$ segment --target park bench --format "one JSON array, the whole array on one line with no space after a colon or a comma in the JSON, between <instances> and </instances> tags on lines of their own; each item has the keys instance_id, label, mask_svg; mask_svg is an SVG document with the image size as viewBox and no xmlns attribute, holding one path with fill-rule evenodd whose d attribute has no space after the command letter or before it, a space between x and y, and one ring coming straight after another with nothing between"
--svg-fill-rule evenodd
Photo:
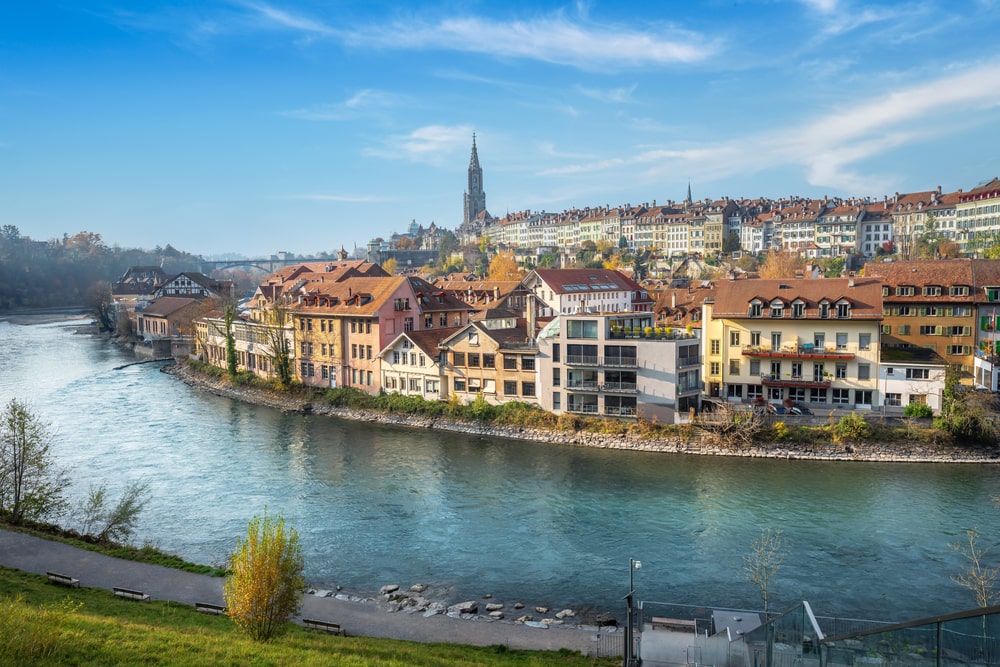
<instances>
[{"instance_id":1,"label":"park bench","mask_svg":"<svg viewBox=\"0 0 1000 667\"><path fill-rule=\"evenodd\" d=\"M55 572L46 572L46 576L50 582L64 585L72 587L80 587L80 583L78 579L73 578L67 575Z\"/></svg>"},{"instance_id":2,"label":"park bench","mask_svg":"<svg viewBox=\"0 0 1000 667\"><path fill-rule=\"evenodd\" d=\"M150 601L150 596L140 591L118 587L114 587L113 590L115 596L125 599L128 599L136 601Z\"/></svg>"},{"instance_id":3,"label":"park bench","mask_svg":"<svg viewBox=\"0 0 1000 667\"><path fill-rule=\"evenodd\" d=\"M659 617L652 617L651 621L653 630L659 629L689 631L695 631L696 627L695 620L691 619L678 619Z\"/></svg>"},{"instance_id":4,"label":"park bench","mask_svg":"<svg viewBox=\"0 0 1000 667\"><path fill-rule=\"evenodd\" d=\"M206 613L220 615L225 615L227 611L227 607L225 606L209 603L200 602L196 602L195 607L196 611Z\"/></svg>"},{"instance_id":5,"label":"park bench","mask_svg":"<svg viewBox=\"0 0 1000 667\"><path fill-rule=\"evenodd\" d=\"M320 620L302 618L303 625L307 628L322 630L334 634L346 636L346 634L339 624Z\"/></svg>"}]
</instances>

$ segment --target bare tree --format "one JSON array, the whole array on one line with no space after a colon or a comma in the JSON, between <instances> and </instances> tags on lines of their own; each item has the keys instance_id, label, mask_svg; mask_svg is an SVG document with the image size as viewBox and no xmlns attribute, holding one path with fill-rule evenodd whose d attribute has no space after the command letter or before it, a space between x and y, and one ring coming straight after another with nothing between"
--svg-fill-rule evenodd
<instances>
[{"instance_id":1,"label":"bare tree","mask_svg":"<svg viewBox=\"0 0 1000 667\"><path fill-rule=\"evenodd\" d=\"M758 410L735 410L730 403L718 403L712 412L703 412L696 420L697 427L710 436L720 446L735 448L747 447L751 446L767 426L767 417Z\"/></svg>"},{"instance_id":2,"label":"bare tree","mask_svg":"<svg viewBox=\"0 0 1000 667\"><path fill-rule=\"evenodd\" d=\"M997 579L1000 572L997 568L988 566L984 562L988 554L988 548L980 546L979 542L980 534L977 527L966 530L967 543L952 543L952 548L963 556L967 562L967 567L958 575L950 577L954 582L974 593L978 606L983 608L991 606L999 597L996 588Z\"/></svg>"},{"instance_id":3,"label":"bare tree","mask_svg":"<svg viewBox=\"0 0 1000 667\"><path fill-rule=\"evenodd\" d=\"M772 580L779 570L783 562L787 546L780 529L766 527L761 530L760 535L752 541L750 554L743 556L744 568L748 581L753 584L760 590L763 600L763 609L766 617L768 612Z\"/></svg>"},{"instance_id":4,"label":"bare tree","mask_svg":"<svg viewBox=\"0 0 1000 667\"><path fill-rule=\"evenodd\" d=\"M87 499L81 509L83 528L84 533L93 537L100 542L110 542L127 543L133 534L140 514L149 501L149 484L145 482L134 482L127 485L117 504L113 507L108 506L106 485L92 486L89 491Z\"/></svg>"}]
</instances>

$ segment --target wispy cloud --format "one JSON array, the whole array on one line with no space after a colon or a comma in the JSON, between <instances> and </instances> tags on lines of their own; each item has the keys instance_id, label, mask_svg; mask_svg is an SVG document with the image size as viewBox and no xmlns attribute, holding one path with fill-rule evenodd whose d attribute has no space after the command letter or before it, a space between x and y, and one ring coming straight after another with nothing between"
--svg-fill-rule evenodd
<instances>
[{"instance_id":1,"label":"wispy cloud","mask_svg":"<svg viewBox=\"0 0 1000 667\"><path fill-rule=\"evenodd\" d=\"M838 0L799 0L805 5L814 10L825 14L834 12L837 8L838 4Z\"/></svg>"},{"instance_id":2,"label":"wispy cloud","mask_svg":"<svg viewBox=\"0 0 1000 667\"><path fill-rule=\"evenodd\" d=\"M633 102L632 96L637 88L637 83L627 87L623 87L607 90L588 88L579 85L577 89L582 95L600 101L620 104Z\"/></svg>"},{"instance_id":3,"label":"wispy cloud","mask_svg":"<svg viewBox=\"0 0 1000 667\"><path fill-rule=\"evenodd\" d=\"M363 154L370 156L392 159L401 159L430 164L441 164L458 150L467 150L471 142L473 127L465 125L455 126L429 125L415 130L409 134L389 137L381 147L364 149Z\"/></svg>"},{"instance_id":4,"label":"wispy cloud","mask_svg":"<svg viewBox=\"0 0 1000 667\"><path fill-rule=\"evenodd\" d=\"M351 46L392 50L445 50L478 53L495 57L528 59L587 69L611 69L697 63L716 53L717 44L709 37L669 26L656 26L644 31L620 26L590 25L583 21L574 21L561 15L528 20L497 21L473 17L444 19L435 23L410 20L352 28L336 29L319 20L294 14L262 2L242 2L242 6L250 10L269 27L298 31L307 36L336 38ZM577 7L585 17L585 5Z\"/></svg>"},{"instance_id":5,"label":"wispy cloud","mask_svg":"<svg viewBox=\"0 0 1000 667\"><path fill-rule=\"evenodd\" d=\"M324 121L341 121L357 118L374 111L387 109L398 105L401 100L398 96L387 92L370 89L365 89L357 92L352 96L340 102L321 104L305 108L280 112L283 116L305 120Z\"/></svg>"},{"instance_id":6,"label":"wispy cloud","mask_svg":"<svg viewBox=\"0 0 1000 667\"><path fill-rule=\"evenodd\" d=\"M947 77L897 90L859 105L837 110L797 125L739 138L725 143L675 149L661 148L638 152L622 158L615 157L552 168L538 173L548 176L564 176L618 170L627 171L633 179L638 171L647 170L650 177L674 173L680 168L714 179L778 168L799 167L810 185L835 188L846 192L863 193L877 192L886 183L861 170L865 161L897 148L940 136L944 128L955 127L954 118L967 118L979 111L1000 107L1000 62L981 65Z\"/></svg>"}]
</instances>

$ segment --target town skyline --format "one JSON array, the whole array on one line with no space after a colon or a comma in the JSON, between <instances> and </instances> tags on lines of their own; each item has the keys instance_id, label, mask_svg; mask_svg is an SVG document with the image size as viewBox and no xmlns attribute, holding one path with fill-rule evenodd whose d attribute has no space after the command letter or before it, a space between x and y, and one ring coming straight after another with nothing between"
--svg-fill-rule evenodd
<instances>
[{"instance_id":1,"label":"town skyline","mask_svg":"<svg viewBox=\"0 0 1000 667\"><path fill-rule=\"evenodd\" d=\"M231 252L264 257L281 249L305 256L391 236L411 223L453 229L460 225L472 135L478 144L487 208L492 215L684 200L690 182L694 198L874 197L933 190L967 190L998 175L994 159L1000 138L990 131L1000 116L1000 56L994 43L996 2L874 3L802 1L626 8L599 3L474 6L459 12L440 4L394 8L344 3L332 9L298 1L211 3L195 9L162 2L135 11L93 1L69 7L41 3L0 12L0 49L8 66L0 79L0 159L6 223L41 241L87 229L120 246L195 248L207 255Z\"/></svg>"}]
</instances>

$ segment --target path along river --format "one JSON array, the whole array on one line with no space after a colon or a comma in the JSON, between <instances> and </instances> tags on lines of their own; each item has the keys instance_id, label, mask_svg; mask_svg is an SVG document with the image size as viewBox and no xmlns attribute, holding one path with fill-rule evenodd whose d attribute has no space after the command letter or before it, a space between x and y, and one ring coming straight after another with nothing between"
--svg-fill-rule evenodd
<instances>
[{"instance_id":1,"label":"path along river","mask_svg":"<svg viewBox=\"0 0 1000 667\"><path fill-rule=\"evenodd\" d=\"M75 333L68 323L20 325L0 321L0 400L23 399L53 427L56 459L72 473L70 496L76 505L92 483L106 482L114 498L128 481L147 480L153 493L136 537L195 562L221 564L252 516L266 508L283 514L302 536L308 581L321 587L343 586L348 592L373 593L383 584L429 583L432 595L449 603L490 594L498 601L620 612L628 585L629 558L643 561L633 578L639 599L760 609L760 594L744 579L743 558L764 525L782 529L788 545L787 556L771 587L772 610L806 599L818 614L893 620L912 619L976 606L972 594L950 580L966 563L950 545L965 540L965 529L978 526L984 546L994 547L1000 534L1000 512L990 501L1000 490L1000 468L991 464L897 464L793 461L692 456L588 449L374 425L314 416L305 417L240 403L195 390L149 364L115 368L134 360L108 342ZM1000 545L990 561L1000 565Z\"/></svg>"}]
</instances>

